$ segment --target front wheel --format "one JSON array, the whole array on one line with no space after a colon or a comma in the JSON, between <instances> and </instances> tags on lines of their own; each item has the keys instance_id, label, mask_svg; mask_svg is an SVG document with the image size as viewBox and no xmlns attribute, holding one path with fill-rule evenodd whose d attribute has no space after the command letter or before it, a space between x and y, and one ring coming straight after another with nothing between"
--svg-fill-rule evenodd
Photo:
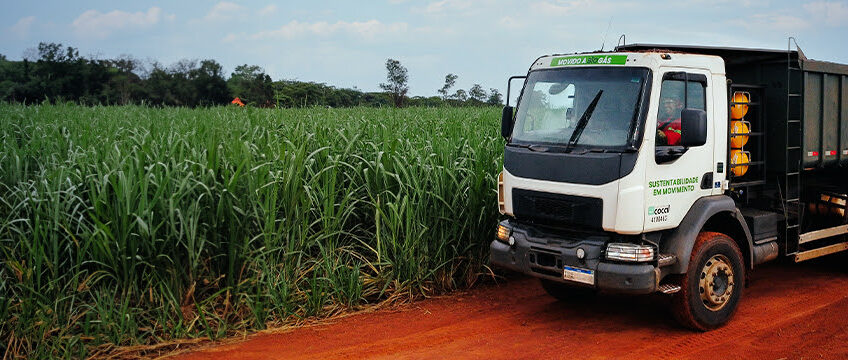
<instances>
[{"instance_id":1,"label":"front wheel","mask_svg":"<svg viewBox=\"0 0 848 360\"><path fill-rule=\"evenodd\" d=\"M695 330L705 331L717 328L729 321L736 311L744 289L745 269L743 263L743 258L738 246L733 240L724 234L712 232L701 232L698 236L692 250L687 273L683 275L681 290L673 298L674 315L680 323Z\"/></svg>"}]
</instances>

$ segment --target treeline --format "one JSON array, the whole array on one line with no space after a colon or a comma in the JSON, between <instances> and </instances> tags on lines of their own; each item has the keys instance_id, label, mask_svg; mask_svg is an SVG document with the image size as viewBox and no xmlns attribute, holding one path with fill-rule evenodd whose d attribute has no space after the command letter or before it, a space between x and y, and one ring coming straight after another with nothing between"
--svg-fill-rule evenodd
<instances>
[{"instance_id":1,"label":"treeline","mask_svg":"<svg viewBox=\"0 0 848 360\"><path fill-rule=\"evenodd\" d=\"M320 106L340 107L363 106L465 106L500 105L503 98L495 88L487 92L477 83L467 91L461 89L449 93L457 77L450 73L446 78L446 86L438 90L439 96L423 97L406 97L406 70L395 59L387 62L388 79L390 83L399 79L391 71L403 70L403 83L389 89L381 85L385 92L366 92L356 89L339 88L322 83L287 80L273 80L259 65L238 65L228 77L221 65L213 59L197 60L182 59L168 67L154 60L146 62L129 56L123 56L113 59L82 58L76 48L55 43L41 43L21 61L12 61L0 54L0 101L26 103L55 102L68 101L92 105L99 104L108 105L143 104L162 106L176 106L195 107L229 104L236 97L248 105L263 107L297 107ZM397 86L402 86L404 90L400 94Z\"/></svg>"}]
</instances>

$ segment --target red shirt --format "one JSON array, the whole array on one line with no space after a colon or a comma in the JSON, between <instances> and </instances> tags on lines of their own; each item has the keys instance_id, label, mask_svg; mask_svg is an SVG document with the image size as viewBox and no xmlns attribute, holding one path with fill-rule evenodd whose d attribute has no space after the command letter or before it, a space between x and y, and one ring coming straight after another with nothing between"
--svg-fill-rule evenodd
<instances>
[{"instance_id":1,"label":"red shirt","mask_svg":"<svg viewBox=\"0 0 848 360\"><path fill-rule=\"evenodd\" d=\"M659 130L663 131L666 136L667 141L667 145L673 146L679 144L681 136L681 119L679 118L671 119L673 118L667 118L667 119L659 121Z\"/></svg>"}]
</instances>

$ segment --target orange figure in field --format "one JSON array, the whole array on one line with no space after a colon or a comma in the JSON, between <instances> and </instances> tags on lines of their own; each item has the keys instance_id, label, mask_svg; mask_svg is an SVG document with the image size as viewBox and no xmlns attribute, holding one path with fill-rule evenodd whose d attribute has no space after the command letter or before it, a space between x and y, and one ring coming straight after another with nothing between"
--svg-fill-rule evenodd
<instances>
[{"instance_id":1,"label":"orange figure in field","mask_svg":"<svg viewBox=\"0 0 848 360\"><path fill-rule=\"evenodd\" d=\"M239 106L240 107L244 107L245 105L239 97L237 97L232 100L231 104L235 104Z\"/></svg>"}]
</instances>

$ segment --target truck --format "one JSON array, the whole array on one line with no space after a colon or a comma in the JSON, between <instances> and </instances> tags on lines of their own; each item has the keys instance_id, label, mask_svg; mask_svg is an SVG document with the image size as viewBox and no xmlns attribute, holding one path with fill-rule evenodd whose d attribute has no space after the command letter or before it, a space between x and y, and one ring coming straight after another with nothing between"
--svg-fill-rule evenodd
<instances>
[{"instance_id":1,"label":"truck","mask_svg":"<svg viewBox=\"0 0 848 360\"><path fill-rule=\"evenodd\" d=\"M736 312L751 271L760 264L777 259L800 262L848 249L848 65L808 59L796 44L784 50L634 43L615 46L615 50L542 56L534 61L526 75L510 77L501 122L501 134L505 140L502 171L497 178L498 208L503 215L490 246L490 264L539 278L546 292L560 300L582 299L599 291L633 294L669 293L674 317L684 326L704 332L725 325ZM513 80L524 81L515 108L508 104Z\"/></svg>"}]
</instances>

